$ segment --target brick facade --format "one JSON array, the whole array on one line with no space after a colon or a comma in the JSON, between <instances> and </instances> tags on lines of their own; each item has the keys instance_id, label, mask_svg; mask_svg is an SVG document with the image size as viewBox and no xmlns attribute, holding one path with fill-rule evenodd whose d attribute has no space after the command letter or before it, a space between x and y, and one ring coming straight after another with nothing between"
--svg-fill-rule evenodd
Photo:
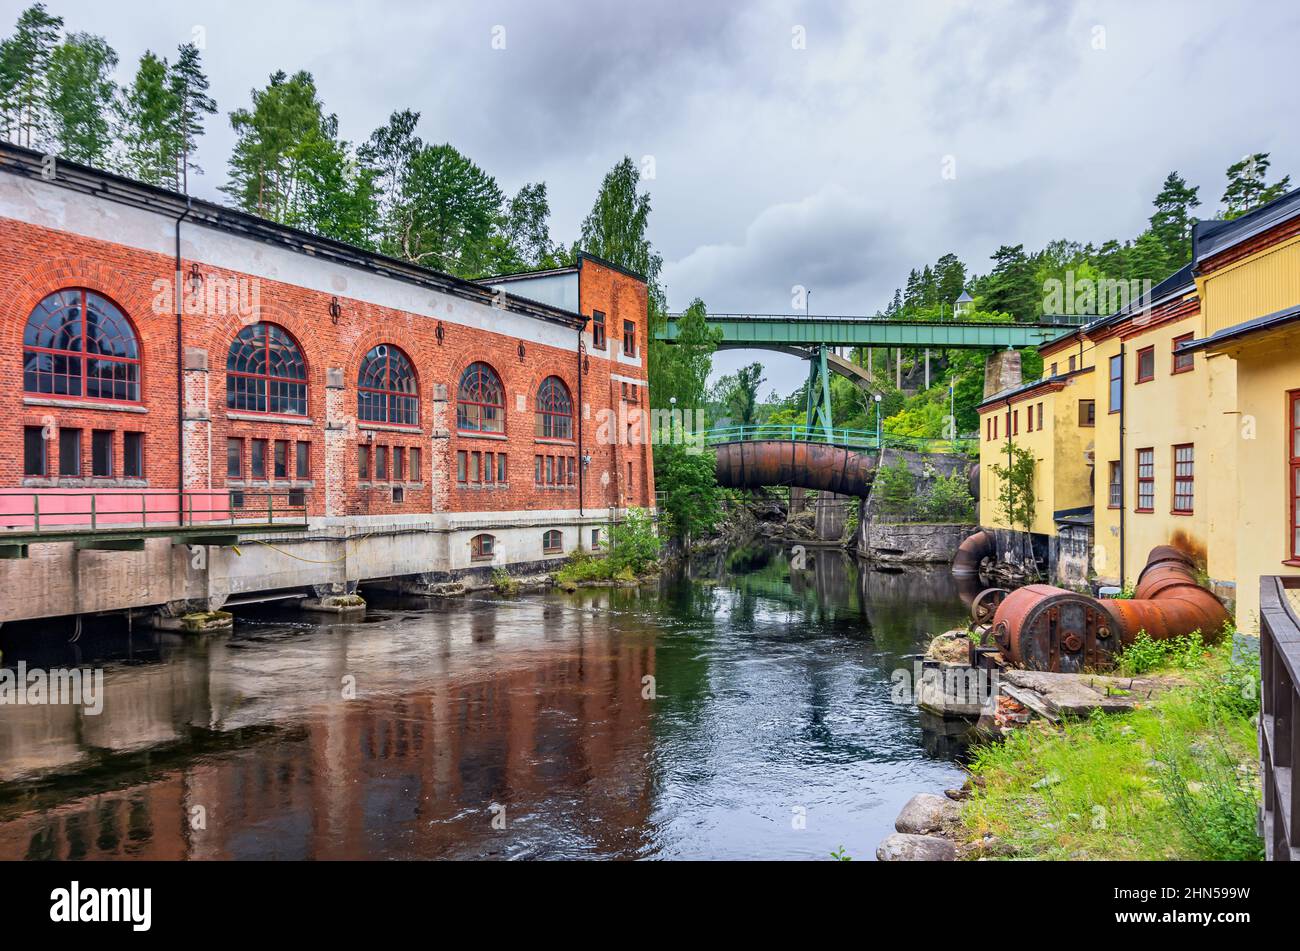
<instances>
[{"instance_id":1,"label":"brick facade","mask_svg":"<svg viewBox=\"0 0 1300 951\"><path fill-rule=\"evenodd\" d=\"M177 417L178 360L172 286L175 259L157 252L9 217L0 217L0 341L7 356L0 368L0 487L11 490L74 489L189 489L300 489L311 516L385 516L404 513L566 510L653 505L653 474L647 442L603 444L597 423L605 417L621 420L611 431L623 436L648 402L646 382L646 287L637 279L587 259L581 272L584 317L598 308L609 316L607 351L593 352L574 322L568 349L456 322L457 300L437 301L438 316L387 307L225 267L183 254L185 305L180 386L184 402L183 425ZM46 296L66 288L87 288L113 301L131 321L140 344L140 402L112 403L24 393L22 352L27 318ZM226 361L232 340L245 325L261 320L281 327L296 341L306 365L306 416L271 415L228 410ZM363 356L378 343L397 347L409 358L418 379L418 426L358 422L357 376ZM505 390L504 436L473 435L456 431L456 394L462 371L476 361L493 368ZM575 407L574 440L541 440L534 435L537 387L552 374L565 382ZM457 480L457 457L461 453L506 453L506 482L471 485ZM580 468L584 454L591 456L578 487L535 485L536 456L572 457ZM49 454L47 476L24 476L23 426L42 426ZM59 477L59 429L82 429L80 477ZM90 432L113 431L113 476L91 477ZM128 479L123 473L125 433L143 432L144 477ZM242 440L242 477L227 476L228 440ZM623 358L624 320L635 326L637 358ZM255 441L264 441L266 475L257 478L251 469ZM250 262L262 253L262 243L252 238L233 238ZM369 448L370 479L358 475L360 446ZM283 443L287 470L276 477L276 443ZM297 443L306 443L306 473L297 473ZM379 449L387 455L387 478L375 478ZM178 425L184 428L184 472L178 466ZM400 478L393 473L395 451L402 450L404 471ZM202 283L196 296L189 276L194 265ZM419 470L412 473L412 450L419 452ZM640 384L625 401L629 379Z\"/></svg>"}]
</instances>

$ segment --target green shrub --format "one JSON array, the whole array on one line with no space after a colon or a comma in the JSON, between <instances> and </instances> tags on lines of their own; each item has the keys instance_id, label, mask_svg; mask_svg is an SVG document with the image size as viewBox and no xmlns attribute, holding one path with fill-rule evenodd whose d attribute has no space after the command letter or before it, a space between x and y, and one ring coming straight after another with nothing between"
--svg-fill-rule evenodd
<instances>
[{"instance_id":1,"label":"green shrub","mask_svg":"<svg viewBox=\"0 0 1300 951\"><path fill-rule=\"evenodd\" d=\"M881 508L886 514L899 515L907 513L914 504L916 495L916 477L909 468L905 459L901 458L895 463L881 467L876 475L872 491L873 495L879 498Z\"/></svg>"},{"instance_id":2,"label":"green shrub","mask_svg":"<svg viewBox=\"0 0 1300 951\"><path fill-rule=\"evenodd\" d=\"M615 576L628 571L633 575L640 575L657 563L660 547L660 542L653 519L645 509L629 509L623 521L612 526L610 533L610 546L607 558L611 572Z\"/></svg>"},{"instance_id":3,"label":"green shrub","mask_svg":"<svg viewBox=\"0 0 1300 951\"><path fill-rule=\"evenodd\" d=\"M1146 631L1142 629L1132 643L1123 648L1117 659L1117 670L1124 675L1137 675L1160 669L1176 669L1189 670L1202 668L1206 665L1207 649L1199 629L1188 635L1162 640L1151 639Z\"/></svg>"},{"instance_id":4,"label":"green shrub","mask_svg":"<svg viewBox=\"0 0 1300 951\"><path fill-rule=\"evenodd\" d=\"M493 587L497 593L506 596L512 596L518 593L520 584L504 567L499 567L493 570L492 580Z\"/></svg>"},{"instance_id":5,"label":"green shrub","mask_svg":"<svg viewBox=\"0 0 1300 951\"><path fill-rule=\"evenodd\" d=\"M956 473L949 476L938 476L931 483L925 503L927 516L937 521L950 522L974 521L974 500L970 492L967 477Z\"/></svg>"},{"instance_id":6,"label":"green shrub","mask_svg":"<svg viewBox=\"0 0 1300 951\"><path fill-rule=\"evenodd\" d=\"M1255 776L1239 769L1236 761L1227 749L1220 731L1216 730L1191 755L1170 742L1162 743L1156 754L1162 767L1157 776L1160 789L1191 846L1194 857L1208 860L1255 861L1264 858L1264 842L1257 834L1258 803ZM1194 759L1196 768L1194 774L1190 768Z\"/></svg>"}]
</instances>

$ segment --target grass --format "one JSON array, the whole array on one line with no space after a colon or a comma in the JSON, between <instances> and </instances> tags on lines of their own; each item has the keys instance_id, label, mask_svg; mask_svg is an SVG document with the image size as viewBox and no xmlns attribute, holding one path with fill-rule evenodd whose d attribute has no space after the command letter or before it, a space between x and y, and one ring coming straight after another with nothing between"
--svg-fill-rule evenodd
<instances>
[{"instance_id":1,"label":"grass","mask_svg":"<svg viewBox=\"0 0 1300 951\"><path fill-rule=\"evenodd\" d=\"M1254 833L1259 791L1255 721L1259 708L1257 645L1253 638L1226 637L1218 646L1206 647L1197 636L1169 647L1156 670L1183 670L1188 683L1127 714L1100 714L1054 727L1041 720L975 752L971 771L984 782L964 808L963 819L973 838L991 833L1014 847L1019 857L1048 859L1249 860L1263 858L1263 843ZM1149 648L1141 647L1142 663L1153 662Z\"/></svg>"}]
</instances>

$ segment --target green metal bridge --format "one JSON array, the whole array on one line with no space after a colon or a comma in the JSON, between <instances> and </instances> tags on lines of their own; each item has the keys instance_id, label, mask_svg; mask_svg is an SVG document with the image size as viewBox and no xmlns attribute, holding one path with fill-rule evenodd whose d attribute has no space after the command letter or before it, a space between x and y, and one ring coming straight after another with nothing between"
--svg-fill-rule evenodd
<instances>
[{"instance_id":1,"label":"green metal bridge","mask_svg":"<svg viewBox=\"0 0 1300 951\"><path fill-rule=\"evenodd\" d=\"M708 314L707 325L723 331L719 349L759 348L768 349L877 346L883 347L952 349L1001 349L1037 346L1055 339L1083 322L1085 318L1055 317L1044 323L976 322L953 320L938 322L922 322L847 316L810 317L770 315ZM677 315L672 315L656 335L658 339L672 343L678 339Z\"/></svg>"},{"instance_id":2,"label":"green metal bridge","mask_svg":"<svg viewBox=\"0 0 1300 951\"><path fill-rule=\"evenodd\" d=\"M939 452L966 453L978 448L978 439L973 437L959 437L955 439L942 439L899 435L886 432L837 428L826 429L799 424L791 425L760 424L753 425L717 427L687 435L688 441L699 441L708 446L717 446L739 442L756 441L775 441L804 442L831 445L860 452L876 452L885 447L921 452Z\"/></svg>"},{"instance_id":3,"label":"green metal bridge","mask_svg":"<svg viewBox=\"0 0 1300 951\"><path fill-rule=\"evenodd\" d=\"M836 354L835 349L853 347L880 347L906 349L967 349L996 350L1035 347L1060 337L1086 320L1079 316L1052 316L1042 323L1025 323L951 320L938 322L926 322L864 317L834 316L819 317L779 315L708 314L707 325L721 332L718 349L768 349L793 355L809 361L806 427L822 431L829 439L835 431L831 414L830 373L845 376L864 388L879 393L879 384L871 372ZM673 315L656 334L656 339L672 343L679 339L678 315Z\"/></svg>"}]
</instances>

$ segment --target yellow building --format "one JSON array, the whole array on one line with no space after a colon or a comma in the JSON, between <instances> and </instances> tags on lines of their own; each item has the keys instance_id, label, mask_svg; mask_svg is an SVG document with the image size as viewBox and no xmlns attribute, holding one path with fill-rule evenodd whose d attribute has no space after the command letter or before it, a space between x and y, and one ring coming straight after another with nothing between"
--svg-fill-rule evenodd
<instances>
[{"instance_id":1,"label":"yellow building","mask_svg":"<svg viewBox=\"0 0 1300 951\"><path fill-rule=\"evenodd\" d=\"M1300 261L1300 194L1297 190L1234 221L1198 222L1193 237L1193 262L1133 304L1042 347L1044 378L989 397L981 406L981 519L985 527L1008 529L997 502L999 485L993 466L1006 464L1010 447L1018 445L1034 453L1038 511L1030 532L1051 541L1066 526L1092 525L1091 559L1082 572L1093 585L1134 584L1153 546L1170 544L1192 555L1215 592L1236 603L1238 625L1256 630L1260 575L1300 573ZM1078 570L1071 576L1052 566L1056 583L1080 582Z\"/></svg>"}]
</instances>

